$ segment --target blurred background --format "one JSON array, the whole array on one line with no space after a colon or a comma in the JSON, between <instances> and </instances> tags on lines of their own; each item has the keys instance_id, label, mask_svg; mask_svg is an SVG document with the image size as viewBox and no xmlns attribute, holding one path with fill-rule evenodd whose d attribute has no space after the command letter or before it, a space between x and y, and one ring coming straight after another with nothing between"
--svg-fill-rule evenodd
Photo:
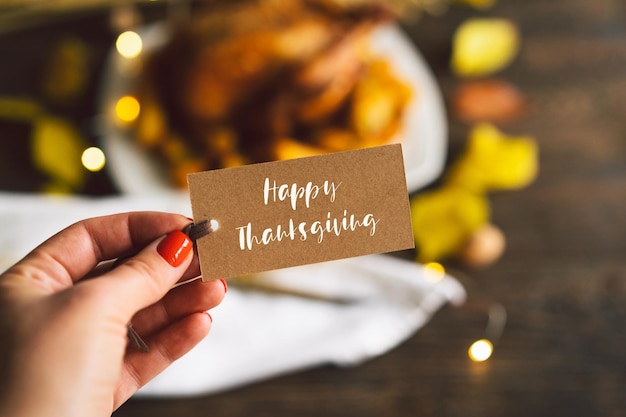
<instances>
[{"instance_id":1,"label":"blurred background","mask_svg":"<svg viewBox=\"0 0 626 417\"><path fill-rule=\"evenodd\" d=\"M0 4L0 189L3 195L66 195L97 199L137 193L183 189L188 172L400 142L420 153L409 155L408 167L429 165L409 187L416 249L398 256L448 273L465 285L469 300L462 306L443 306L423 328L390 351L355 367L323 366L291 373L223 392L182 398L133 398L115 416L318 416L350 415L361 416L626 416L626 216L626 3L620 0L463 0L260 2L172 1L114 2L6 0ZM401 36L381 49L397 47L401 53L388 55L371 46L381 27L392 27ZM467 351L474 341L487 338L486 353ZM418 58L407 66L397 64L412 53ZM425 68L426 76L412 77Z\"/></svg>"}]
</instances>

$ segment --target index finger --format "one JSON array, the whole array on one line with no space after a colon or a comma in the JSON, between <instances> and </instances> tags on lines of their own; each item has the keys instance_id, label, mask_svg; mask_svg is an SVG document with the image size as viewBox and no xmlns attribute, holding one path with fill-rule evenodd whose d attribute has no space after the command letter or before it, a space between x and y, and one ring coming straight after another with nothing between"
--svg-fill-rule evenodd
<instances>
[{"instance_id":1,"label":"index finger","mask_svg":"<svg viewBox=\"0 0 626 417\"><path fill-rule=\"evenodd\" d=\"M41 285L53 292L70 286L88 273L100 262L137 252L160 236L172 231L181 229L189 223L189 219L181 215L157 212L130 212L87 219L76 223L58 233L37 247L21 261L6 272L7 276L17 273L35 280Z\"/></svg>"}]
</instances>

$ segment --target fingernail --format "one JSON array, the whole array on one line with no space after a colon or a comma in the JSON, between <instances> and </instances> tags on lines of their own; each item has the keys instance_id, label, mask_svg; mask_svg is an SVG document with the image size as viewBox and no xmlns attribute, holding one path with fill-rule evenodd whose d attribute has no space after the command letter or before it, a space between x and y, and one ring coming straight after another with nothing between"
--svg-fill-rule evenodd
<instances>
[{"instance_id":1,"label":"fingernail","mask_svg":"<svg viewBox=\"0 0 626 417\"><path fill-rule=\"evenodd\" d=\"M193 248L192 242L187 235L180 231L175 231L170 233L161 241L157 247L157 251L171 266L176 267L182 263Z\"/></svg>"},{"instance_id":2,"label":"fingernail","mask_svg":"<svg viewBox=\"0 0 626 417\"><path fill-rule=\"evenodd\" d=\"M212 324L213 320L213 319L209 312L205 312L205 313L209 318Z\"/></svg>"},{"instance_id":3,"label":"fingernail","mask_svg":"<svg viewBox=\"0 0 626 417\"><path fill-rule=\"evenodd\" d=\"M227 283L225 279L220 279L220 280L222 283L223 284L225 293L229 292L228 291L228 287Z\"/></svg>"}]
</instances>

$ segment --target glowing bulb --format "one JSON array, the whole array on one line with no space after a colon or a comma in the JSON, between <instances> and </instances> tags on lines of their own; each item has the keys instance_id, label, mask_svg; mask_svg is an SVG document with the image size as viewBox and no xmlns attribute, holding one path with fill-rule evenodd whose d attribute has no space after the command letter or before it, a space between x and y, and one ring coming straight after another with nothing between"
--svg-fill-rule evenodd
<instances>
[{"instance_id":1,"label":"glowing bulb","mask_svg":"<svg viewBox=\"0 0 626 417\"><path fill-rule=\"evenodd\" d=\"M104 152L100 149L96 147L91 147L84 150L81 157L81 161L84 167L88 170L94 172L100 171L104 167L106 160Z\"/></svg>"},{"instance_id":2,"label":"glowing bulb","mask_svg":"<svg viewBox=\"0 0 626 417\"><path fill-rule=\"evenodd\" d=\"M121 121L126 122L131 122L135 120L139 115L140 109L140 105L138 101L135 97L129 96L124 96L119 99L116 104L115 108L115 112L117 116Z\"/></svg>"},{"instance_id":3,"label":"glowing bulb","mask_svg":"<svg viewBox=\"0 0 626 417\"><path fill-rule=\"evenodd\" d=\"M468 354L471 360L477 362L482 362L487 360L492 355L493 349L493 345L490 340L485 339L481 339L474 342L470 347L468 351Z\"/></svg>"},{"instance_id":4,"label":"glowing bulb","mask_svg":"<svg viewBox=\"0 0 626 417\"><path fill-rule=\"evenodd\" d=\"M426 280L432 282L437 282L444 278L445 272L445 268L440 263L434 262L429 263L425 264L425 274L424 276Z\"/></svg>"},{"instance_id":5,"label":"glowing bulb","mask_svg":"<svg viewBox=\"0 0 626 417\"><path fill-rule=\"evenodd\" d=\"M127 31L120 34L117 39L116 44L116 48L119 54L126 58L133 58L137 56L141 53L143 47L143 43L141 37L135 32L131 31Z\"/></svg>"}]
</instances>

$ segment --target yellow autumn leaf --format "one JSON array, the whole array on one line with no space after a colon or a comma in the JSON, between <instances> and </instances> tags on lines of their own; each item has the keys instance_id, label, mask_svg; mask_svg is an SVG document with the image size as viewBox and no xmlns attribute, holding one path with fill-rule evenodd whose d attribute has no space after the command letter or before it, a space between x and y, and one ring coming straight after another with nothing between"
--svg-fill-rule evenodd
<instances>
[{"instance_id":1,"label":"yellow autumn leaf","mask_svg":"<svg viewBox=\"0 0 626 417\"><path fill-rule=\"evenodd\" d=\"M536 178L538 171L538 146L533 138L525 136L518 137L508 136L491 124L479 124L474 126L469 135L467 150L450 169L446 180L448 184L477 192L486 192L494 190L518 189L527 186Z\"/></svg>"},{"instance_id":2,"label":"yellow autumn leaf","mask_svg":"<svg viewBox=\"0 0 626 417\"><path fill-rule=\"evenodd\" d=\"M461 249L471 235L488 221L490 209L488 199L482 194L476 194L457 187L445 186L439 189L414 196L411 200L411 210L412 224L415 242L418 250L418 261L424 263L439 260L455 254Z\"/></svg>"},{"instance_id":3,"label":"yellow autumn leaf","mask_svg":"<svg viewBox=\"0 0 626 417\"><path fill-rule=\"evenodd\" d=\"M452 70L458 75L467 77L488 75L496 72L507 66L517 55L519 49L520 39L517 27L509 20L501 18L473 18L467 20L456 30L453 40L453 47L451 65Z\"/></svg>"},{"instance_id":4,"label":"yellow autumn leaf","mask_svg":"<svg viewBox=\"0 0 626 417\"><path fill-rule=\"evenodd\" d=\"M32 139L32 156L35 166L42 172L48 175L57 183L63 183L73 189L77 189L83 184L85 171L81 162L81 155L86 146L81 136L69 123L59 118L48 116L41 116L36 119L33 126ZM55 189L62 188L57 185Z\"/></svg>"}]
</instances>

